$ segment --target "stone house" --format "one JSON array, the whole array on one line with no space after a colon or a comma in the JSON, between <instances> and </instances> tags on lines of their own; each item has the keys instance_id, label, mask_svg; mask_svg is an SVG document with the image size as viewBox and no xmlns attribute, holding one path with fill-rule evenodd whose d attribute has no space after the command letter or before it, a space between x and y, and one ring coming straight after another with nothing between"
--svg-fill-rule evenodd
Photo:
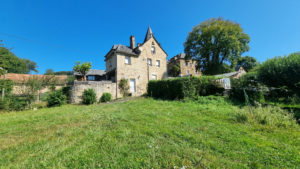
<instances>
[{"instance_id":1,"label":"stone house","mask_svg":"<svg viewBox=\"0 0 300 169\"><path fill-rule=\"evenodd\" d=\"M109 52L105 55L106 69L106 74L107 80L111 80L111 81L116 83L117 87L121 79L126 79L129 81L130 93L134 96L139 96L145 94L147 91L147 85L150 80L159 80L167 77L167 54L160 44L154 36L150 27L148 29L143 43L136 46L135 40L135 36L130 36L130 46L120 45L113 45ZM116 98L120 97L118 86L116 89Z\"/></svg>"},{"instance_id":2,"label":"stone house","mask_svg":"<svg viewBox=\"0 0 300 169\"><path fill-rule=\"evenodd\" d=\"M200 70L196 68L196 61L189 59L190 60L185 59L185 54L183 53L181 53L171 58L168 62L168 74L171 76L179 76L179 77L192 75L195 76L201 76L201 72ZM179 67L179 71L177 72L175 72L172 70L174 66L178 66Z\"/></svg>"}]
</instances>

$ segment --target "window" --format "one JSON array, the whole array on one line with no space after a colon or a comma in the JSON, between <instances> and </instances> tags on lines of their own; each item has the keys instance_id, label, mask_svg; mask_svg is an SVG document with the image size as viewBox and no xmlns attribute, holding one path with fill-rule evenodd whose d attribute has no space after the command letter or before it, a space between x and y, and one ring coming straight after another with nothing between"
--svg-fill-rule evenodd
<instances>
[{"instance_id":1,"label":"window","mask_svg":"<svg viewBox=\"0 0 300 169\"><path fill-rule=\"evenodd\" d=\"M155 54L155 48L154 44L152 44L151 49L151 53L154 54Z\"/></svg>"},{"instance_id":2,"label":"window","mask_svg":"<svg viewBox=\"0 0 300 169\"><path fill-rule=\"evenodd\" d=\"M192 67L191 63L189 63L189 66Z\"/></svg>"},{"instance_id":3,"label":"window","mask_svg":"<svg viewBox=\"0 0 300 169\"><path fill-rule=\"evenodd\" d=\"M152 59L148 58L147 61L148 66L152 66Z\"/></svg>"},{"instance_id":4,"label":"window","mask_svg":"<svg viewBox=\"0 0 300 169\"><path fill-rule=\"evenodd\" d=\"M190 75L190 73L188 69L187 71L187 75Z\"/></svg>"},{"instance_id":5,"label":"window","mask_svg":"<svg viewBox=\"0 0 300 169\"><path fill-rule=\"evenodd\" d=\"M152 74L152 80L157 80L157 75L156 74Z\"/></svg>"},{"instance_id":6,"label":"window","mask_svg":"<svg viewBox=\"0 0 300 169\"><path fill-rule=\"evenodd\" d=\"M186 61L185 64L186 68L188 65L188 63Z\"/></svg>"},{"instance_id":7,"label":"window","mask_svg":"<svg viewBox=\"0 0 300 169\"><path fill-rule=\"evenodd\" d=\"M125 56L125 64L130 64L130 57L129 56Z\"/></svg>"},{"instance_id":8,"label":"window","mask_svg":"<svg viewBox=\"0 0 300 169\"><path fill-rule=\"evenodd\" d=\"M195 70L195 74L198 74L198 72L199 71Z\"/></svg>"},{"instance_id":9,"label":"window","mask_svg":"<svg viewBox=\"0 0 300 169\"><path fill-rule=\"evenodd\" d=\"M160 60L156 60L156 67L160 67Z\"/></svg>"},{"instance_id":10,"label":"window","mask_svg":"<svg viewBox=\"0 0 300 169\"><path fill-rule=\"evenodd\" d=\"M88 81L95 81L95 76L87 76Z\"/></svg>"}]
</instances>

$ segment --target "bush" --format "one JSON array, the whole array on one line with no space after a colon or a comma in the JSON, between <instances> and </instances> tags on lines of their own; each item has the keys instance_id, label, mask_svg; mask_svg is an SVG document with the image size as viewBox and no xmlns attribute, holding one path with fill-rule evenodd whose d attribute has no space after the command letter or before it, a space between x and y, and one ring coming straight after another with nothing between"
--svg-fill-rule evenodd
<instances>
[{"instance_id":1,"label":"bush","mask_svg":"<svg viewBox=\"0 0 300 169\"><path fill-rule=\"evenodd\" d=\"M82 103L87 105L92 104L94 104L96 101L96 94L94 90L92 89L85 89L82 96Z\"/></svg>"},{"instance_id":2,"label":"bush","mask_svg":"<svg viewBox=\"0 0 300 169\"><path fill-rule=\"evenodd\" d=\"M62 90L57 90L59 91L54 91L50 92L48 96L47 97L47 106L49 107L60 106L65 103L66 97L63 93Z\"/></svg>"},{"instance_id":3,"label":"bush","mask_svg":"<svg viewBox=\"0 0 300 169\"><path fill-rule=\"evenodd\" d=\"M286 88L298 93L299 96L300 94L299 86L300 82L300 53L296 53L288 56L282 57L276 57L272 59L269 59L263 63L262 64L258 69L258 76L260 81L270 87L274 87L279 88L286 87Z\"/></svg>"},{"instance_id":4,"label":"bush","mask_svg":"<svg viewBox=\"0 0 300 169\"><path fill-rule=\"evenodd\" d=\"M121 93L123 97L125 97L129 96L130 92L129 94L129 90L128 79L121 79L119 83L118 88L120 89L120 93Z\"/></svg>"},{"instance_id":5,"label":"bush","mask_svg":"<svg viewBox=\"0 0 300 169\"><path fill-rule=\"evenodd\" d=\"M65 86L67 87L64 87L61 89L64 96L65 94L66 98L66 102L68 103L71 103L71 99L70 101L71 97L71 87L69 86Z\"/></svg>"},{"instance_id":6,"label":"bush","mask_svg":"<svg viewBox=\"0 0 300 169\"><path fill-rule=\"evenodd\" d=\"M244 123L246 122L255 123L263 125L279 127L285 127L285 128L289 127L293 127L297 126L296 120L294 119L293 114L289 113L289 112L278 107L274 107L270 106L264 107L258 106L260 107L252 108L252 113L250 112L248 107L246 107L242 109L234 115L237 122L241 122Z\"/></svg>"},{"instance_id":7,"label":"bush","mask_svg":"<svg viewBox=\"0 0 300 169\"><path fill-rule=\"evenodd\" d=\"M244 89L245 91L251 104L255 104L256 102L263 103L265 102L265 96L269 93L267 93L269 89L258 81L258 77L256 72L251 72L243 76L238 79L232 79L231 82L231 86L232 90L230 92L230 98L234 100L237 100L241 102L245 102L245 98Z\"/></svg>"},{"instance_id":8,"label":"bush","mask_svg":"<svg viewBox=\"0 0 300 169\"><path fill-rule=\"evenodd\" d=\"M111 97L112 97L110 93L103 93L100 99L100 102L107 102L111 101Z\"/></svg>"},{"instance_id":9,"label":"bush","mask_svg":"<svg viewBox=\"0 0 300 169\"><path fill-rule=\"evenodd\" d=\"M147 92L149 97L150 96L156 98L172 100L179 99L191 98L195 98L197 96L218 95L222 94L224 90L216 81L218 78L211 76L203 76L201 77L186 77L178 78L163 80L150 81L148 84Z\"/></svg>"}]
</instances>

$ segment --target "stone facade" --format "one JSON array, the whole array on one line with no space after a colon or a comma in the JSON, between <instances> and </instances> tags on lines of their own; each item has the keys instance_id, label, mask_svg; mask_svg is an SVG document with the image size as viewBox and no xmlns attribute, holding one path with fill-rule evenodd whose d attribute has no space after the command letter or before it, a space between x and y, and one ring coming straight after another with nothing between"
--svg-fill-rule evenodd
<instances>
[{"instance_id":1,"label":"stone facade","mask_svg":"<svg viewBox=\"0 0 300 169\"><path fill-rule=\"evenodd\" d=\"M73 87L72 86L71 102L74 103L80 103L82 100L82 95L84 90L87 89L94 89L95 92L97 97L97 101L99 101L103 93L109 93L112 95L112 99L115 99L117 95L116 94L116 83L114 83L110 81L75 81Z\"/></svg>"},{"instance_id":2,"label":"stone facade","mask_svg":"<svg viewBox=\"0 0 300 169\"><path fill-rule=\"evenodd\" d=\"M179 75L177 75L181 77L184 76L192 75L195 76L201 76L201 71L196 69L196 61L192 60L193 59L186 60L185 58L185 54L181 53L182 54L179 54L170 59L168 63L168 70L170 71L171 68L176 64L181 67L180 68Z\"/></svg>"},{"instance_id":3,"label":"stone facade","mask_svg":"<svg viewBox=\"0 0 300 169\"><path fill-rule=\"evenodd\" d=\"M134 96L139 96L145 94L147 91L147 85L150 80L159 80L167 77L167 56L166 52L162 49L160 45L154 37L150 28L149 27L144 43L135 47L135 41L132 35L130 39L131 42L130 47L122 46L123 45L114 46L110 52L106 56L106 70L108 79L114 81L118 84L121 79L128 79L130 88L130 93ZM117 89L117 97L121 97L119 89Z\"/></svg>"}]
</instances>

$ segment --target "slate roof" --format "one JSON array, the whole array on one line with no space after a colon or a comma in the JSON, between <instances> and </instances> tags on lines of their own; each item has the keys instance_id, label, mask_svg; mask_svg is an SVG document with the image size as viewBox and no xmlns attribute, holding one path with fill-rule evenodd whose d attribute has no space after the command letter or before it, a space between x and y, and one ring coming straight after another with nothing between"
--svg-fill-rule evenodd
<instances>
[{"instance_id":1,"label":"slate roof","mask_svg":"<svg viewBox=\"0 0 300 169\"><path fill-rule=\"evenodd\" d=\"M87 73L86 75L97 75L102 76L106 74L107 73L103 70L90 69ZM74 75L76 75L80 76L81 74L78 72L74 72Z\"/></svg>"},{"instance_id":2,"label":"slate roof","mask_svg":"<svg viewBox=\"0 0 300 169\"><path fill-rule=\"evenodd\" d=\"M128 54L133 55L139 55L133 50L135 49L131 49L131 48L124 45L119 45L121 44L117 45L113 45L112 49L116 51L117 52Z\"/></svg>"},{"instance_id":3,"label":"slate roof","mask_svg":"<svg viewBox=\"0 0 300 169\"><path fill-rule=\"evenodd\" d=\"M153 34L150 26L149 26L144 40L144 43L150 39L152 36L153 38Z\"/></svg>"}]
</instances>

